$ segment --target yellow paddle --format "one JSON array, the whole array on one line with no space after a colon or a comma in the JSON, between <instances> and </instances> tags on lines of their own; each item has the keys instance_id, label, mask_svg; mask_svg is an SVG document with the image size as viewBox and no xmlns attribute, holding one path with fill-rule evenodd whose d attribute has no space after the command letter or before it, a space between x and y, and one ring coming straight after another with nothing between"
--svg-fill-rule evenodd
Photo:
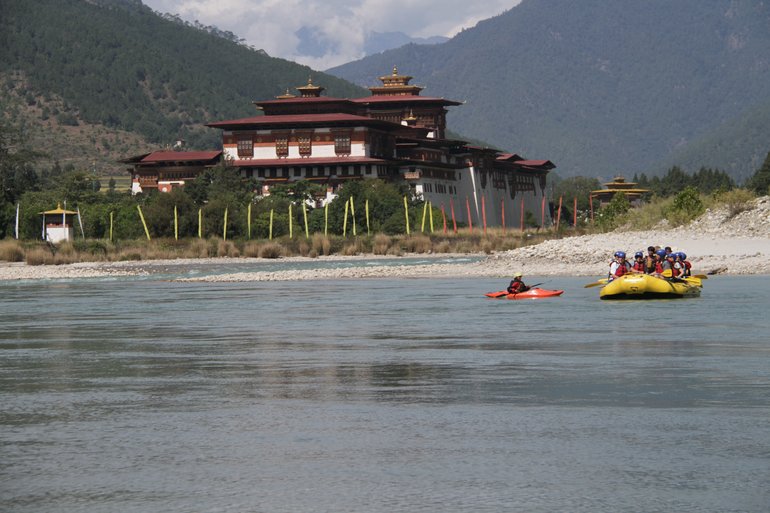
<instances>
[{"instance_id":1,"label":"yellow paddle","mask_svg":"<svg viewBox=\"0 0 770 513\"><path fill-rule=\"evenodd\" d=\"M671 278L672 277L672 273L671 269L667 269L663 271L662 276L667 278ZM701 280L709 278L705 275L701 274L695 274L697 275L692 275L688 277L695 278L697 278Z\"/></svg>"},{"instance_id":2,"label":"yellow paddle","mask_svg":"<svg viewBox=\"0 0 770 513\"><path fill-rule=\"evenodd\" d=\"M584 285L584 288L589 288L598 286L605 285L610 281L606 278L602 278L604 279L600 279L595 282Z\"/></svg>"}]
</instances>

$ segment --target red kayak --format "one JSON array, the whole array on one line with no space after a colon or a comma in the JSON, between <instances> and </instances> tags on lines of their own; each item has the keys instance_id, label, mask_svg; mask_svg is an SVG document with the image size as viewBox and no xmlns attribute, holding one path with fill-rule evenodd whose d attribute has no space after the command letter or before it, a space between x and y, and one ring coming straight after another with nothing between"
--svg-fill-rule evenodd
<instances>
[{"instance_id":1,"label":"red kayak","mask_svg":"<svg viewBox=\"0 0 770 513\"><path fill-rule=\"evenodd\" d=\"M485 295L490 298L513 299L536 299L560 296L565 291L561 290L551 290L536 288L536 287L520 293L510 294L506 291L502 291L486 293Z\"/></svg>"}]
</instances>

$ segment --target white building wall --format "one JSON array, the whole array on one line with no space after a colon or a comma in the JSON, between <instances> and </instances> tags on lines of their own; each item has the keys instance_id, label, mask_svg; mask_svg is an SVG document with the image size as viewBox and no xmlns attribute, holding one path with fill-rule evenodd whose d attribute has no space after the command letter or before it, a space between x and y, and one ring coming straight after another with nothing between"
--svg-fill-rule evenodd
<instances>
[{"instance_id":1,"label":"white building wall","mask_svg":"<svg viewBox=\"0 0 770 513\"><path fill-rule=\"evenodd\" d=\"M459 170L456 174L460 180L449 181L430 179L421 179L416 185L416 190L426 201L430 201L434 208L444 207L448 222L451 222L451 210L453 206L456 221L468 226L468 209L474 229L483 229L484 212L485 213L487 227L498 227L502 225L502 216L504 208L506 228L521 229L521 202L523 197L525 214L530 210L539 226L541 221L542 193L536 183L536 191L518 192L512 200L508 186L504 189L495 189L489 179L485 188L481 188L481 183L476 171L472 167ZM436 184L455 187L457 193L436 193ZM546 200L545 211L545 226L551 225L551 221ZM431 192L425 192L427 182L431 184Z\"/></svg>"}]
</instances>

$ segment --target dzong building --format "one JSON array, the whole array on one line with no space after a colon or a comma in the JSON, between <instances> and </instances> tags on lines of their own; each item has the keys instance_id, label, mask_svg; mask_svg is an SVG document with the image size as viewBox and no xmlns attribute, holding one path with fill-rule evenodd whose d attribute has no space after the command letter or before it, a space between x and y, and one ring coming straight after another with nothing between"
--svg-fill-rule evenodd
<instances>
[{"instance_id":1,"label":"dzong building","mask_svg":"<svg viewBox=\"0 0 770 513\"><path fill-rule=\"evenodd\" d=\"M245 178L253 178L259 185L257 194L269 195L271 185L303 180L313 181L324 186L325 194L317 199L317 207L333 200L340 186L348 181L378 178L388 181L406 181L415 196L430 202L435 207L453 211L457 221L480 226L485 219L488 226L501 226L504 212L506 227L520 226L521 212L530 210L538 224L551 222L545 198L547 173L555 167L549 160L528 160L517 155L474 145L446 137L446 114L449 107L460 106L461 102L419 94L423 88L409 83L412 77L400 74L394 66L392 74L380 77L381 85L370 87L371 96L352 99L335 98L322 95L324 88L309 82L297 89L298 95L287 93L270 100L254 102L263 115L213 122L206 126L222 130L222 158ZM177 165L185 159L177 157ZM153 166L163 165L155 160Z\"/></svg>"}]
</instances>

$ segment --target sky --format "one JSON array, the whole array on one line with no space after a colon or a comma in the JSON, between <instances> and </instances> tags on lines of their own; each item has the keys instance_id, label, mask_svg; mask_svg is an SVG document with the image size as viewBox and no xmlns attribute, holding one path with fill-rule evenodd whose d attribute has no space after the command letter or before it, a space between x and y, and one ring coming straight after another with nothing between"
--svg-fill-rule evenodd
<instances>
[{"instance_id":1,"label":"sky","mask_svg":"<svg viewBox=\"0 0 770 513\"><path fill-rule=\"evenodd\" d=\"M412 37L453 36L462 30L473 27L480 21L497 15L517 5L521 0L486 0L479 2L464 0L142 0L145 4L157 12L176 14L185 21L196 22L228 31L245 40L246 44L265 51L271 56L284 58L307 65L316 70L324 70L363 57L365 35L369 32L402 32ZM321 56L300 55L298 51L300 40L294 33L304 27L323 38L329 50Z\"/></svg>"}]
</instances>

